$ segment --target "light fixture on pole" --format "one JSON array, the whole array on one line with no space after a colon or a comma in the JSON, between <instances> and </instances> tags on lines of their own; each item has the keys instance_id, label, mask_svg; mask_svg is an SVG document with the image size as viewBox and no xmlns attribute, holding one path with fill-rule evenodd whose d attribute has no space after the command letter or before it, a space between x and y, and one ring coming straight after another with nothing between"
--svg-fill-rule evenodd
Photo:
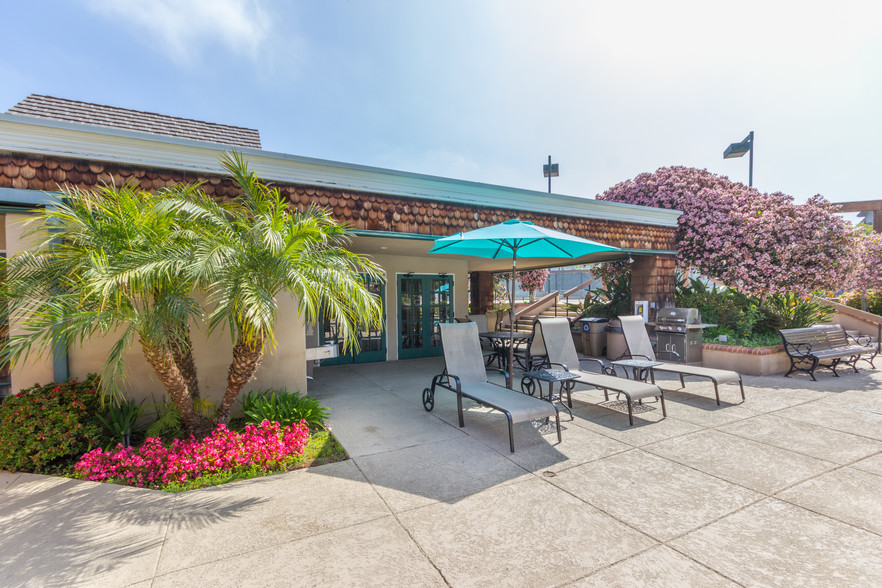
<instances>
[{"instance_id":1,"label":"light fixture on pole","mask_svg":"<svg viewBox=\"0 0 882 588\"><path fill-rule=\"evenodd\" d=\"M559 164L551 164L551 157L549 154L548 159L548 163L543 165L543 171L544 177L548 177L548 192L551 193L551 177L559 177Z\"/></svg>"},{"instance_id":2,"label":"light fixture on pole","mask_svg":"<svg viewBox=\"0 0 882 588\"><path fill-rule=\"evenodd\" d=\"M728 148L724 152L724 159L741 157L748 152L750 153L749 164L749 186L752 187L753 173L754 139L754 133L752 130L747 137L742 142L730 144Z\"/></svg>"}]
</instances>

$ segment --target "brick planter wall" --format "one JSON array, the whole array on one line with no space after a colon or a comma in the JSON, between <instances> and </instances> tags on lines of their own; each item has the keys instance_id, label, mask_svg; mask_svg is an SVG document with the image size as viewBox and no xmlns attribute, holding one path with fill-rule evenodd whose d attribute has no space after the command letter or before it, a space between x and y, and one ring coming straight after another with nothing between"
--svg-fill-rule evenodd
<instances>
[{"instance_id":1,"label":"brick planter wall","mask_svg":"<svg viewBox=\"0 0 882 588\"><path fill-rule=\"evenodd\" d=\"M744 375L752 375L761 376L785 374L789 368L790 363L782 345L760 348L751 348L727 345L704 343L702 347L702 365L705 367L732 370Z\"/></svg>"}]
</instances>

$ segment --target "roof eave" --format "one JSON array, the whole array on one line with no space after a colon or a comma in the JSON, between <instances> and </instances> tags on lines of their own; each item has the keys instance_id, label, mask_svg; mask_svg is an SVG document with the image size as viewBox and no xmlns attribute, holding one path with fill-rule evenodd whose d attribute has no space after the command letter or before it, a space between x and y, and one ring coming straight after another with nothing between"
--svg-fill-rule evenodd
<instances>
[{"instance_id":1,"label":"roof eave","mask_svg":"<svg viewBox=\"0 0 882 588\"><path fill-rule=\"evenodd\" d=\"M258 149L237 147L139 132L0 113L0 150L96 160L213 174L227 174L218 161L220 154L234 149L248 156L249 164L263 178L271 181L373 193L519 211L531 212L668 227L675 227L681 211L654 208L548 193L297 156Z\"/></svg>"}]
</instances>

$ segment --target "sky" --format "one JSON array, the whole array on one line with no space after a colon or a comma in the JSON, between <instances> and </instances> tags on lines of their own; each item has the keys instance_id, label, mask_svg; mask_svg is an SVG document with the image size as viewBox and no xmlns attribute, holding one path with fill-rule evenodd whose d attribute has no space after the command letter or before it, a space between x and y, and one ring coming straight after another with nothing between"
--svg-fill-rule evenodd
<instances>
[{"instance_id":1,"label":"sky","mask_svg":"<svg viewBox=\"0 0 882 588\"><path fill-rule=\"evenodd\" d=\"M552 182L553 192L591 198L619 182L672 164L701 168L748 183L748 158L723 160L723 149L755 131L754 186L763 191L788 193L801 202L818 192L833 202L882 198L875 176L882 152L882 3L875 1L665 1L637 2L474 0L0 0L5 21L0 39L0 113L33 93L259 129L264 150L541 191L548 189L541 169L550 154L561 172Z\"/></svg>"}]
</instances>

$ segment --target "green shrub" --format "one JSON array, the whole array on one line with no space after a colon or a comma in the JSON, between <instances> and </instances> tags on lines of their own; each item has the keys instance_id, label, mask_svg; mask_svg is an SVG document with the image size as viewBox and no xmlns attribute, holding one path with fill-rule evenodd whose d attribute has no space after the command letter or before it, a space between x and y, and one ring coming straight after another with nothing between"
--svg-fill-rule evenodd
<instances>
[{"instance_id":1,"label":"green shrub","mask_svg":"<svg viewBox=\"0 0 882 588\"><path fill-rule=\"evenodd\" d=\"M244 396L242 403L247 424L259 424L265 420L272 422L277 422L283 427L304 419L311 429L323 428L328 415L328 409L321 406L317 400L305 394L301 396L299 393L289 393L284 390L278 391L267 390L258 392L251 391Z\"/></svg>"},{"instance_id":2,"label":"green shrub","mask_svg":"<svg viewBox=\"0 0 882 588\"><path fill-rule=\"evenodd\" d=\"M679 284L676 294L676 307L696 308L700 311L703 321L720 325L716 329L707 331L714 337L721 335L732 335L739 339L746 339L756 336L775 336L778 329L809 327L827 320L836 313L831 307L815 301L810 297L801 297L794 294L768 295L763 299L743 293L734 288L719 288L715 285L710 289L700 280L693 278L688 285Z\"/></svg>"},{"instance_id":3,"label":"green shrub","mask_svg":"<svg viewBox=\"0 0 882 588\"><path fill-rule=\"evenodd\" d=\"M36 385L4 400L0 407L0 469L41 473L68 473L81 455L94 448L105 446L109 440L98 417L103 412L102 399L97 390L97 376L91 374L85 381L79 382L73 379L63 383L51 383L44 386Z\"/></svg>"},{"instance_id":4,"label":"green shrub","mask_svg":"<svg viewBox=\"0 0 882 588\"><path fill-rule=\"evenodd\" d=\"M784 295L771 295L765 300L764 309L773 319L772 330L809 327L828 320L836 313L832 307L816 301L810 297L802 297L792 294Z\"/></svg>"},{"instance_id":5,"label":"green shrub","mask_svg":"<svg viewBox=\"0 0 882 588\"><path fill-rule=\"evenodd\" d=\"M866 311L878 315L882 315L882 291L870 291L866 293ZM851 292L843 295L841 298L842 303L853 308L862 309L862 294L859 292Z\"/></svg>"},{"instance_id":6,"label":"green shrub","mask_svg":"<svg viewBox=\"0 0 882 588\"><path fill-rule=\"evenodd\" d=\"M108 435L110 436L112 446L118 443L126 447L130 446L132 434L135 424L142 412L141 407L132 400L114 400L106 409L103 415L98 415L99 421L103 424Z\"/></svg>"}]
</instances>

